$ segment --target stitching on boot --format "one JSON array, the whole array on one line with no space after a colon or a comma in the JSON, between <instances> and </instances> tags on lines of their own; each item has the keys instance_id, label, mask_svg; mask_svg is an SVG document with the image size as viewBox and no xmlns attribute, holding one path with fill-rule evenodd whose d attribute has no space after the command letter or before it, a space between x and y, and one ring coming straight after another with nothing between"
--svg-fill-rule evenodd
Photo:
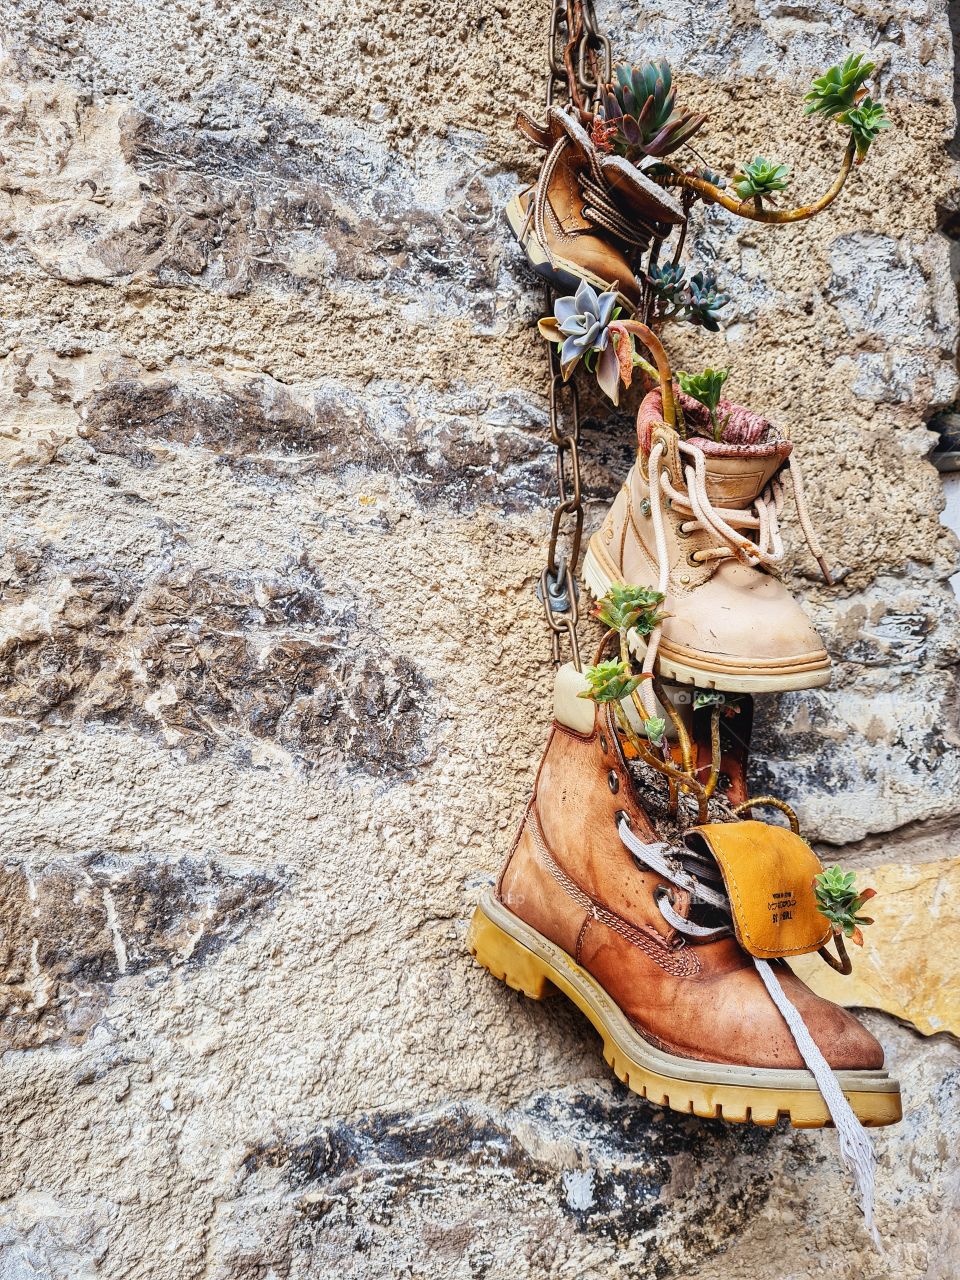
<instances>
[{"instance_id":1,"label":"stitching on boot","mask_svg":"<svg viewBox=\"0 0 960 1280\"><path fill-rule=\"evenodd\" d=\"M701 972L698 958L687 949L677 952L658 944L643 931L592 898L572 880L553 858L542 832L536 807L530 810L530 825L536 847L545 868L557 881L569 896L593 918L606 925L632 945L636 946L664 970L678 977L691 977Z\"/></svg>"}]
</instances>

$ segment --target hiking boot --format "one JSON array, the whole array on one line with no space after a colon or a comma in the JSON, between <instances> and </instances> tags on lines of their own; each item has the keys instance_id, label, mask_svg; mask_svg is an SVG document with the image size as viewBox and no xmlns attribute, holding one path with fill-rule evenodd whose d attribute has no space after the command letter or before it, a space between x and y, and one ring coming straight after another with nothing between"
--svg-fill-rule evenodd
<instances>
[{"instance_id":1,"label":"hiking boot","mask_svg":"<svg viewBox=\"0 0 960 1280\"><path fill-rule=\"evenodd\" d=\"M467 946L479 963L510 986L537 1000L558 989L576 1004L602 1036L604 1057L619 1078L650 1101L699 1116L774 1125L782 1114L796 1127L818 1127L831 1123L870 1146L843 1102L839 1089L863 1125L887 1125L901 1119L900 1087L883 1069L883 1047L850 1013L812 993L777 955L817 949L830 934L829 922L816 911L811 878L819 864L808 846L790 831L754 821L710 823L686 833L686 845L664 843L642 806L622 749L613 709L576 696L587 683L571 666L559 672L554 723L520 831L496 884L480 901L471 924ZM789 895L795 900L781 923L770 924L769 901L784 903ZM726 894L733 882L740 905Z\"/></svg>"},{"instance_id":2,"label":"hiking boot","mask_svg":"<svg viewBox=\"0 0 960 1280\"><path fill-rule=\"evenodd\" d=\"M774 573L785 555L777 521L783 506L783 471L790 470L801 528L829 583L830 578L806 508L801 478L792 454L793 446L767 420L721 399L717 417L727 419L722 442L714 441L706 408L683 394L678 396L689 434L685 440L663 422L659 389L645 396L638 415L639 452L636 462L598 532L591 538L582 571L589 590L599 599L615 584L653 587L665 595L663 624L651 635L643 666L672 681L731 692L756 693L817 687L830 682L830 657L800 607ZM643 652L644 642L636 637L637 652Z\"/></svg>"},{"instance_id":3,"label":"hiking boot","mask_svg":"<svg viewBox=\"0 0 960 1280\"><path fill-rule=\"evenodd\" d=\"M516 196L506 208L508 222L534 270L562 294L574 293L582 280L601 292L617 290L622 307L631 314L642 304L642 287L635 274L633 262L654 237L662 237L685 218L677 200L622 157L599 153L583 127L567 112L550 107L544 128L522 113L517 122L528 137L548 152L534 187Z\"/></svg>"}]
</instances>

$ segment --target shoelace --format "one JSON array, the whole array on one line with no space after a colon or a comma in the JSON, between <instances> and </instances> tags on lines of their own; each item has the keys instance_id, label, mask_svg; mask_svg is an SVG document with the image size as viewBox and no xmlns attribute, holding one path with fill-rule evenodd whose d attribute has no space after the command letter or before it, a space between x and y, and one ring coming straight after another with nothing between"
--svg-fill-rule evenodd
<instances>
[{"instance_id":1,"label":"shoelace","mask_svg":"<svg viewBox=\"0 0 960 1280\"><path fill-rule=\"evenodd\" d=\"M783 481L775 477L754 501L751 509L733 509L714 506L707 491L706 463L703 451L683 441L677 443L685 463L686 490L677 489L660 465L665 449L662 441L656 441L651 450L648 464L651 512L658 568L658 590L666 597L669 577L669 559L663 513L663 498L667 498L675 509L690 514L679 526L683 534L706 531L717 538L721 545L695 552L692 557L700 563L734 557L752 567L772 568L782 562L785 553L779 529L779 519L785 501ZM801 529L812 554L819 564L828 584L832 580L810 517L799 464L791 457L785 461L792 479L794 500ZM659 625L649 636L643 666L644 673L653 673L662 630ZM654 696L648 680L642 688L641 695L648 716L656 715ZM757 530L757 540L753 541L741 533L742 529Z\"/></svg>"},{"instance_id":2,"label":"shoelace","mask_svg":"<svg viewBox=\"0 0 960 1280\"><path fill-rule=\"evenodd\" d=\"M787 1024L801 1057L813 1076L836 1128L842 1162L854 1179L867 1229L879 1249L880 1242L874 1219L876 1157L872 1142L843 1093L839 1083L796 1008L785 993L774 970L766 960L751 957L765 988ZM637 861L689 895L690 903L712 907L730 916L730 904L717 866L712 860L686 848L675 849L663 842L647 844L637 838L625 817L618 822L618 832L624 844ZM680 933L699 942L708 942L732 933L731 926L705 927L682 916L672 907L669 890L662 888L656 894L657 905L665 920Z\"/></svg>"},{"instance_id":3,"label":"shoelace","mask_svg":"<svg viewBox=\"0 0 960 1280\"><path fill-rule=\"evenodd\" d=\"M585 203L582 212L591 222L608 231L626 243L643 247L649 243L653 230L640 222L631 222L619 209L599 171L593 168L579 172L577 178ZM535 186L528 219L532 216L536 236L546 252L548 245L545 222L548 189L557 166L564 152L571 144L569 138L563 137L556 142L546 158L539 179Z\"/></svg>"}]
</instances>

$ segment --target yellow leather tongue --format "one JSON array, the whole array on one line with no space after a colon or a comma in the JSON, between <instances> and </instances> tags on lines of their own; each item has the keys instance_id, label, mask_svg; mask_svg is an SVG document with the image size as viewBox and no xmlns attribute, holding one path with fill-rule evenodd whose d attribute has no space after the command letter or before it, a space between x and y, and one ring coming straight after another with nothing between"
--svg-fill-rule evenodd
<instances>
[{"instance_id":1,"label":"yellow leather tongue","mask_svg":"<svg viewBox=\"0 0 960 1280\"><path fill-rule=\"evenodd\" d=\"M806 842L787 829L751 820L739 822L708 824L689 829L685 837L692 850L704 845L719 865L730 900L734 930L739 943L752 955L766 959L808 953L826 944L831 932L830 924L817 909L813 886L814 876L823 870L818 858Z\"/></svg>"}]
</instances>

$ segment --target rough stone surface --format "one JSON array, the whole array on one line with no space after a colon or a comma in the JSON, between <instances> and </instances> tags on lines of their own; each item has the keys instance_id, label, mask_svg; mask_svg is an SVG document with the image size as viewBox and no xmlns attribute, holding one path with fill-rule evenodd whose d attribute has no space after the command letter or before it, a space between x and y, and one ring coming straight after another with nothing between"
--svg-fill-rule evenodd
<instances>
[{"instance_id":1,"label":"rough stone surface","mask_svg":"<svg viewBox=\"0 0 960 1280\"><path fill-rule=\"evenodd\" d=\"M960 950L960 862L955 859L939 862L877 866L861 872L862 883L876 889L878 895L864 911L875 921L869 931L869 946L862 951L851 945L853 972L844 976L825 966L817 955L799 957L793 967L819 994L844 1005L878 1008L907 1021L925 1034L947 1031L960 1036L960 992L954 979L954 959Z\"/></svg>"},{"instance_id":2,"label":"rough stone surface","mask_svg":"<svg viewBox=\"0 0 960 1280\"><path fill-rule=\"evenodd\" d=\"M883 1258L871 1252L830 1135L739 1129L656 1111L611 1081L590 1030L561 1002L531 1007L476 968L464 953L465 922L508 845L544 741L551 675L534 586L542 565L553 461L542 446L547 404L542 345L531 327L542 302L499 215L534 159L512 129L517 107L537 107L546 56L544 6L436 3L264 5L7 2L0 122L0 456L4 469L0 582L0 1039L0 1278L206 1280L669 1276L724 1280L946 1280L960 1272L957 1042L868 1013L904 1086L906 1123L877 1137ZM937 520L943 500L926 421L956 396L957 298L941 219L955 225L951 31L941 3L668 4L644 15L602 0L598 15L623 54L671 56L685 98L711 115L702 148L715 169L769 153L793 164L798 195L823 189L839 156L837 132L801 119L805 81L848 48L870 48L896 125L828 215L782 234L748 227L713 209L691 231L691 254L736 296L724 335L666 334L677 365L730 364L732 391L792 430L839 587L826 591L793 535L792 577L836 659L834 687L760 705L756 786L786 794L829 856L860 865L935 864L957 854L960 765L955 541ZM596 526L631 460L630 406L612 419L584 392L587 522ZM910 945L938 945L918 924Z\"/></svg>"}]
</instances>

